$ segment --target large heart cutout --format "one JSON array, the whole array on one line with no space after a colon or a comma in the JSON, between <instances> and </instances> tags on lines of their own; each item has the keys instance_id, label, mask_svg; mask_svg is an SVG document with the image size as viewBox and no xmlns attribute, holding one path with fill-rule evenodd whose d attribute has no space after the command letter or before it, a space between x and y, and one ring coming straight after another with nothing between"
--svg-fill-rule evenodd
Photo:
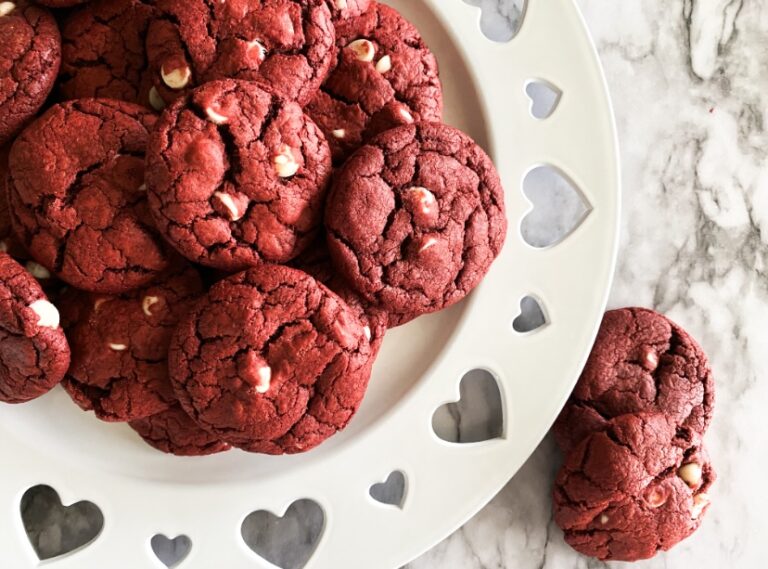
<instances>
[{"instance_id":1,"label":"large heart cutout","mask_svg":"<svg viewBox=\"0 0 768 569\"><path fill-rule=\"evenodd\" d=\"M522 334L529 334L546 326L549 320L541 303L536 297L530 296L525 296L520 303L520 313L513 321L512 326L515 331Z\"/></svg>"},{"instance_id":2,"label":"large heart cutout","mask_svg":"<svg viewBox=\"0 0 768 569\"><path fill-rule=\"evenodd\" d=\"M406 478L403 472L399 471L393 471L384 482L373 484L369 491L371 497L378 502L402 509L403 504L406 496Z\"/></svg>"},{"instance_id":3,"label":"large heart cutout","mask_svg":"<svg viewBox=\"0 0 768 569\"><path fill-rule=\"evenodd\" d=\"M434 433L443 440L453 443L476 443L503 437L505 420L500 390L496 378L486 370L479 369L468 372L462 379L460 385L460 401L441 406L434 414L432 422Z\"/></svg>"},{"instance_id":4,"label":"large heart cutout","mask_svg":"<svg viewBox=\"0 0 768 569\"><path fill-rule=\"evenodd\" d=\"M523 23L527 0L506 0L502 1L496 0L464 0L467 4L481 8L482 13L480 23L481 30L488 39L501 43L506 43L512 40L518 33Z\"/></svg>"},{"instance_id":5,"label":"large heart cutout","mask_svg":"<svg viewBox=\"0 0 768 569\"><path fill-rule=\"evenodd\" d=\"M323 510L315 501L308 499L300 499L291 504L282 517L265 510L254 511L246 517L241 528L242 537L248 546L257 554L271 563L283 569L301 569L308 562L315 550L324 531L325 517Z\"/></svg>"},{"instance_id":6,"label":"large heart cutout","mask_svg":"<svg viewBox=\"0 0 768 569\"><path fill-rule=\"evenodd\" d=\"M101 511L93 502L83 501L67 506L63 505L57 492L49 486L42 485L29 488L23 495L20 506L21 516L25 530L35 552L40 560L50 559L75 552L93 542L99 535L104 525L104 519Z\"/></svg>"},{"instance_id":7,"label":"large heart cutout","mask_svg":"<svg viewBox=\"0 0 768 569\"><path fill-rule=\"evenodd\" d=\"M526 176L523 183L523 189L526 196L533 205L533 209L523 220L521 229L523 237L528 244L537 248L547 248L559 243L575 231L591 213L591 206L577 186L554 166L542 166L533 169Z\"/></svg>"},{"instance_id":8,"label":"large heart cutout","mask_svg":"<svg viewBox=\"0 0 768 569\"><path fill-rule=\"evenodd\" d=\"M151 538L151 546L153 551L160 561L170 569L177 567L190 553L192 546L192 541L187 535L180 535L172 539L162 534L157 534Z\"/></svg>"}]
</instances>

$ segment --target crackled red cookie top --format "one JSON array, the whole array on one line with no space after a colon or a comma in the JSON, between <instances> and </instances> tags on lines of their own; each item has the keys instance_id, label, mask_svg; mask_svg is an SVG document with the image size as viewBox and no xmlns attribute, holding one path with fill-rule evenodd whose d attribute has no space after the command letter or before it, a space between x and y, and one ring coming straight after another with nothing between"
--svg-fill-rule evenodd
<instances>
[{"instance_id":1,"label":"crackled red cookie top","mask_svg":"<svg viewBox=\"0 0 768 569\"><path fill-rule=\"evenodd\" d=\"M147 444L163 452L180 456L201 456L215 454L229 450L231 446L201 428L177 403L167 410L143 419L129 422L130 427L136 431Z\"/></svg>"},{"instance_id":2,"label":"crackled red cookie top","mask_svg":"<svg viewBox=\"0 0 768 569\"><path fill-rule=\"evenodd\" d=\"M192 303L203 291L202 282L195 269L180 261L179 267L168 271L150 286L118 296L85 295L79 300L81 307L75 322L68 326L67 331L72 350L72 363L64 383L65 389L84 410L92 410L100 419L110 421L128 421L143 418L166 410L176 400L168 377L167 354L171 336L180 318L185 315Z\"/></svg>"},{"instance_id":3,"label":"crackled red cookie top","mask_svg":"<svg viewBox=\"0 0 768 569\"><path fill-rule=\"evenodd\" d=\"M0 145L10 140L39 110L53 87L61 62L61 42L57 24L48 10L25 0L0 1Z\"/></svg>"},{"instance_id":4,"label":"crackled red cookie top","mask_svg":"<svg viewBox=\"0 0 768 569\"><path fill-rule=\"evenodd\" d=\"M651 310L639 308L628 308L607 312L591 354L579 381L554 428L554 432L560 446L567 451L593 432L602 428L607 421L619 415L643 411L664 413L672 418L678 430L679 443L683 445L694 444L700 441L711 420L714 406L714 382L708 360L702 349L688 333L664 316Z\"/></svg>"},{"instance_id":5,"label":"crackled red cookie top","mask_svg":"<svg viewBox=\"0 0 768 569\"><path fill-rule=\"evenodd\" d=\"M336 27L339 52L337 65L307 108L307 112L317 122L329 141L335 162L341 162L364 142L377 134L394 127L421 121L440 121L442 116L442 89L439 78L437 61L423 41L416 28L406 20L394 9L383 4L378 4L362 15L339 22Z\"/></svg>"},{"instance_id":6,"label":"crackled red cookie top","mask_svg":"<svg viewBox=\"0 0 768 569\"><path fill-rule=\"evenodd\" d=\"M7 253L16 259L26 257L26 252L13 233L7 195L8 189L7 185L8 165L8 154L10 149L10 145L0 146L0 253Z\"/></svg>"},{"instance_id":7,"label":"crackled red cookie top","mask_svg":"<svg viewBox=\"0 0 768 569\"><path fill-rule=\"evenodd\" d=\"M64 19L62 27L62 64L58 84L59 93L66 99L97 97L113 98L146 105L150 104L149 93L152 82L148 72L145 46L147 29L154 11L151 0L99 0L88 4L70 14Z\"/></svg>"},{"instance_id":8,"label":"crackled red cookie top","mask_svg":"<svg viewBox=\"0 0 768 569\"><path fill-rule=\"evenodd\" d=\"M687 537L697 529L709 504L708 490L716 478L706 453L698 447L683 449L674 444L675 424L662 414L641 413L634 415L625 415L610 421L604 430L591 435L573 449L556 478L554 493L554 514L556 523L563 529L567 543L583 554L603 560L633 561L653 557L659 550L667 550Z\"/></svg>"},{"instance_id":9,"label":"crackled red cookie top","mask_svg":"<svg viewBox=\"0 0 768 569\"><path fill-rule=\"evenodd\" d=\"M503 192L498 175L489 157L466 135L451 127L434 123L422 123L393 129L377 137L357 151L335 175L333 188L326 205L326 222L329 248L334 264L351 286L370 301L387 310L393 318L401 322L417 315L438 311L462 299L479 283L502 248L506 232Z\"/></svg>"},{"instance_id":10,"label":"crackled red cookie top","mask_svg":"<svg viewBox=\"0 0 768 569\"><path fill-rule=\"evenodd\" d=\"M354 313L338 296L303 272L287 267L264 265L219 281L180 324L171 345L169 365L176 392L184 409L204 427L231 444L250 451L274 454L305 452L345 427L361 403L369 378L373 357L363 326Z\"/></svg>"},{"instance_id":11,"label":"crackled red cookie top","mask_svg":"<svg viewBox=\"0 0 768 569\"><path fill-rule=\"evenodd\" d=\"M63 331L60 326L58 310L47 298L38 282L22 267L7 254L0 252L0 401L8 403L22 403L43 395L60 382L69 365L70 351Z\"/></svg>"},{"instance_id":12,"label":"crackled red cookie top","mask_svg":"<svg viewBox=\"0 0 768 569\"><path fill-rule=\"evenodd\" d=\"M373 4L374 0L326 0L326 1L331 13L333 21L338 22L350 18L358 16L365 12Z\"/></svg>"},{"instance_id":13,"label":"crackled red cookie top","mask_svg":"<svg viewBox=\"0 0 768 569\"><path fill-rule=\"evenodd\" d=\"M228 0L224 2L209 0L157 0L159 15L149 27L147 49L155 86L160 96L168 103L188 89L212 80L227 78L261 81L278 93L301 104L307 103L326 76L331 63L335 36L330 12L324 0Z\"/></svg>"},{"instance_id":14,"label":"crackled red cookie top","mask_svg":"<svg viewBox=\"0 0 768 569\"><path fill-rule=\"evenodd\" d=\"M146 201L146 188L144 182L144 155L148 137L156 118L149 110L134 104L104 99L83 99L54 106L20 135L11 149L9 191L14 228L22 242L36 260L69 284L81 289L105 293L119 293L147 284L169 265L170 250L152 225Z\"/></svg>"},{"instance_id":15,"label":"crackled red cookie top","mask_svg":"<svg viewBox=\"0 0 768 569\"><path fill-rule=\"evenodd\" d=\"M330 152L322 134L296 103L286 101L247 81L224 80L209 83L195 90L164 112L148 146L147 181L151 209L160 231L189 260L224 270L235 271L263 262L284 263L297 256L311 241L319 229L323 202L331 172Z\"/></svg>"}]
</instances>

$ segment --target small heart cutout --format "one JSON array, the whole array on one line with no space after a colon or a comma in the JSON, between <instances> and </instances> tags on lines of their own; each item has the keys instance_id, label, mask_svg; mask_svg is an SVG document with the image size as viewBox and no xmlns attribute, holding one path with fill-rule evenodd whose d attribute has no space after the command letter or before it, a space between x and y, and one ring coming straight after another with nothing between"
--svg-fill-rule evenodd
<instances>
[{"instance_id":1,"label":"small heart cutout","mask_svg":"<svg viewBox=\"0 0 768 569\"><path fill-rule=\"evenodd\" d=\"M500 43L506 43L512 40L518 33L523 23L527 0L506 0L502 2L498 0L463 0L468 4L480 8L482 12L480 23L481 30L488 39Z\"/></svg>"},{"instance_id":2,"label":"small heart cutout","mask_svg":"<svg viewBox=\"0 0 768 569\"><path fill-rule=\"evenodd\" d=\"M49 486L42 485L29 488L23 495L20 506L21 516L25 530L32 546L40 560L50 559L75 552L93 542L99 535L104 525L104 519L101 510L91 502L83 501L67 506L63 506L57 492Z\"/></svg>"},{"instance_id":3,"label":"small heart cutout","mask_svg":"<svg viewBox=\"0 0 768 569\"><path fill-rule=\"evenodd\" d=\"M294 501L281 518L265 510L254 511L246 517L241 528L241 534L246 544L258 555L282 569L301 569L308 562L315 550L324 531L325 517L323 510L315 501L308 499Z\"/></svg>"},{"instance_id":4,"label":"small heart cutout","mask_svg":"<svg viewBox=\"0 0 768 569\"><path fill-rule=\"evenodd\" d=\"M550 117L556 109L562 97L562 91L550 82L543 80L534 80L527 83L525 90L531 101L530 112L533 117L542 120Z\"/></svg>"},{"instance_id":5,"label":"small heart cutout","mask_svg":"<svg viewBox=\"0 0 768 569\"><path fill-rule=\"evenodd\" d=\"M521 310L519 315L513 321L512 327L516 332L524 334L533 332L547 325L548 319L542 306L539 300L532 296L526 296L521 300L520 305Z\"/></svg>"},{"instance_id":6,"label":"small heart cutout","mask_svg":"<svg viewBox=\"0 0 768 569\"><path fill-rule=\"evenodd\" d=\"M172 539L162 534L157 534L151 538L151 546L153 551L160 561L170 569L178 566L190 553L192 546L192 541L187 535L180 535Z\"/></svg>"},{"instance_id":7,"label":"small heart cutout","mask_svg":"<svg viewBox=\"0 0 768 569\"><path fill-rule=\"evenodd\" d=\"M523 220L521 230L525 241L530 245L537 248L546 248L558 244L575 231L591 213L591 207L581 191L561 172L553 166L543 166L532 169L526 176L523 182L523 189L526 196L533 205L533 209Z\"/></svg>"},{"instance_id":8,"label":"small heart cutout","mask_svg":"<svg viewBox=\"0 0 768 569\"><path fill-rule=\"evenodd\" d=\"M500 390L496 378L488 371L479 369L468 372L462 379L460 385L460 401L441 406L434 414L432 422L434 433L443 440L453 443L474 443L501 438L504 432L504 416Z\"/></svg>"},{"instance_id":9,"label":"small heart cutout","mask_svg":"<svg viewBox=\"0 0 768 569\"><path fill-rule=\"evenodd\" d=\"M371 497L378 502L402 509L406 494L406 478L403 472L399 471L393 471L384 482L374 484L370 488L369 492Z\"/></svg>"}]
</instances>

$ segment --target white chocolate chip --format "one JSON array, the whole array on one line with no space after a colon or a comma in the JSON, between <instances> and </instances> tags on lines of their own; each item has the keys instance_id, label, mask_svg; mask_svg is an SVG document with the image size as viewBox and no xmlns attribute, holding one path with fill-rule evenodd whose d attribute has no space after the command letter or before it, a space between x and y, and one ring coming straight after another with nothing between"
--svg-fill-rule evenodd
<instances>
[{"instance_id":1,"label":"white chocolate chip","mask_svg":"<svg viewBox=\"0 0 768 569\"><path fill-rule=\"evenodd\" d=\"M145 183L142 183L137 189L137 191L141 192L145 192L147 191L147 187Z\"/></svg>"},{"instance_id":2,"label":"white chocolate chip","mask_svg":"<svg viewBox=\"0 0 768 569\"><path fill-rule=\"evenodd\" d=\"M15 3L7 1L5 2L0 2L0 17L5 16L13 12L16 7Z\"/></svg>"},{"instance_id":3,"label":"white chocolate chip","mask_svg":"<svg viewBox=\"0 0 768 569\"><path fill-rule=\"evenodd\" d=\"M213 196L215 198L228 210L230 219L233 221L237 221L241 219L244 213L239 210L235 201L232 196L226 193L217 191Z\"/></svg>"},{"instance_id":4,"label":"white chocolate chip","mask_svg":"<svg viewBox=\"0 0 768 569\"><path fill-rule=\"evenodd\" d=\"M419 250L420 253L425 251L436 245L438 241L435 237L430 237L426 239L422 245Z\"/></svg>"},{"instance_id":5,"label":"white chocolate chip","mask_svg":"<svg viewBox=\"0 0 768 569\"><path fill-rule=\"evenodd\" d=\"M401 107L398 112L401 117L406 123L410 124L414 122L414 118L412 114L404 107Z\"/></svg>"},{"instance_id":6,"label":"white chocolate chip","mask_svg":"<svg viewBox=\"0 0 768 569\"><path fill-rule=\"evenodd\" d=\"M191 71L188 65L180 68L176 68L166 72L165 67L161 67L161 76L164 83L170 88L176 90L182 89L188 85L191 78Z\"/></svg>"},{"instance_id":7,"label":"white chocolate chip","mask_svg":"<svg viewBox=\"0 0 768 569\"><path fill-rule=\"evenodd\" d=\"M346 136L346 130L344 129L337 129L332 131L332 134L335 138L340 139L344 139Z\"/></svg>"},{"instance_id":8,"label":"white chocolate chip","mask_svg":"<svg viewBox=\"0 0 768 569\"><path fill-rule=\"evenodd\" d=\"M264 61L266 58L267 52L266 48L261 41L257 40L253 40L248 43L248 51L257 50L258 58L259 61Z\"/></svg>"},{"instance_id":9,"label":"white chocolate chip","mask_svg":"<svg viewBox=\"0 0 768 569\"><path fill-rule=\"evenodd\" d=\"M609 522L609 518L606 514L602 514L600 518L600 523L604 525Z\"/></svg>"},{"instance_id":10,"label":"white chocolate chip","mask_svg":"<svg viewBox=\"0 0 768 569\"><path fill-rule=\"evenodd\" d=\"M151 308L154 304L158 303L160 299L156 296L145 296L142 300L142 309L144 313L148 316L152 316Z\"/></svg>"},{"instance_id":11,"label":"white chocolate chip","mask_svg":"<svg viewBox=\"0 0 768 569\"><path fill-rule=\"evenodd\" d=\"M390 55L386 55L380 59L377 63L375 67L376 71L382 74L386 73L392 69L392 61Z\"/></svg>"},{"instance_id":12,"label":"white chocolate chip","mask_svg":"<svg viewBox=\"0 0 768 569\"><path fill-rule=\"evenodd\" d=\"M654 488L646 497L646 501L650 508L658 508L664 505L667 501L668 497L664 491L659 488Z\"/></svg>"},{"instance_id":13,"label":"white chocolate chip","mask_svg":"<svg viewBox=\"0 0 768 569\"><path fill-rule=\"evenodd\" d=\"M343 10L348 8L348 5L347 0L335 0L335 5L338 10Z\"/></svg>"},{"instance_id":14,"label":"white chocolate chip","mask_svg":"<svg viewBox=\"0 0 768 569\"><path fill-rule=\"evenodd\" d=\"M372 337L371 330L369 326L364 326L363 331L365 336L368 341L370 341Z\"/></svg>"},{"instance_id":15,"label":"white chocolate chip","mask_svg":"<svg viewBox=\"0 0 768 569\"><path fill-rule=\"evenodd\" d=\"M644 351L642 364L644 368L650 371L654 370L658 367L659 361L658 355L654 350L650 348L646 348Z\"/></svg>"},{"instance_id":16,"label":"white chocolate chip","mask_svg":"<svg viewBox=\"0 0 768 569\"><path fill-rule=\"evenodd\" d=\"M108 344L110 348L111 349L115 351L122 351L126 350L128 346L124 344L116 343L110 343Z\"/></svg>"},{"instance_id":17,"label":"white chocolate chip","mask_svg":"<svg viewBox=\"0 0 768 569\"><path fill-rule=\"evenodd\" d=\"M206 114L211 122L218 125L226 124L229 120L229 117L219 113L211 107L207 107L205 110Z\"/></svg>"},{"instance_id":18,"label":"white chocolate chip","mask_svg":"<svg viewBox=\"0 0 768 569\"><path fill-rule=\"evenodd\" d=\"M268 366L264 366L259 368L258 372L259 382L255 389L259 393L265 393L269 390L271 383L271 368Z\"/></svg>"},{"instance_id":19,"label":"white chocolate chip","mask_svg":"<svg viewBox=\"0 0 768 569\"><path fill-rule=\"evenodd\" d=\"M0 253L6 253L8 250L8 245L7 240L0 240Z\"/></svg>"},{"instance_id":20,"label":"white chocolate chip","mask_svg":"<svg viewBox=\"0 0 768 569\"><path fill-rule=\"evenodd\" d=\"M108 298L98 298L94 303L94 309L97 313L101 305L108 301Z\"/></svg>"},{"instance_id":21,"label":"white chocolate chip","mask_svg":"<svg viewBox=\"0 0 768 569\"><path fill-rule=\"evenodd\" d=\"M153 86L150 90L148 95L150 106L151 104L152 108L158 111L162 111L166 107L166 103L160 95L156 88Z\"/></svg>"},{"instance_id":22,"label":"white chocolate chip","mask_svg":"<svg viewBox=\"0 0 768 569\"><path fill-rule=\"evenodd\" d=\"M48 279L51 277L51 273L43 266L33 261L28 261L26 264L26 269L31 275L37 279Z\"/></svg>"},{"instance_id":23,"label":"white chocolate chip","mask_svg":"<svg viewBox=\"0 0 768 569\"><path fill-rule=\"evenodd\" d=\"M290 146L283 143L274 159L274 165L278 176L282 178L287 178L295 175L299 169L299 165L294 156L293 151Z\"/></svg>"},{"instance_id":24,"label":"white chocolate chip","mask_svg":"<svg viewBox=\"0 0 768 569\"><path fill-rule=\"evenodd\" d=\"M436 202L436 199L433 193L427 189L423 187L414 186L404 190L408 193L414 194L419 200L422 213L429 214Z\"/></svg>"},{"instance_id":25,"label":"white chocolate chip","mask_svg":"<svg viewBox=\"0 0 768 569\"><path fill-rule=\"evenodd\" d=\"M55 329L59 327L60 319L59 313L56 307L46 299L38 299L28 306L38 317L38 326L51 328Z\"/></svg>"},{"instance_id":26,"label":"white chocolate chip","mask_svg":"<svg viewBox=\"0 0 768 569\"><path fill-rule=\"evenodd\" d=\"M348 44L347 48L353 52L358 60L365 62L372 62L375 56L376 49L374 44L370 41L365 39L359 39Z\"/></svg>"},{"instance_id":27,"label":"white chocolate chip","mask_svg":"<svg viewBox=\"0 0 768 569\"><path fill-rule=\"evenodd\" d=\"M700 465L696 463L689 463L679 467L677 474L690 488L695 488L699 486L702 476L702 469Z\"/></svg>"},{"instance_id":28,"label":"white chocolate chip","mask_svg":"<svg viewBox=\"0 0 768 569\"><path fill-rule=\"evenodd\" d=\"M694 520L699 518L703 512L705 508L709 505L710 501L708 494L702 493L695 496L693 501L692 518Z\"/></svg>"}]
</instances>

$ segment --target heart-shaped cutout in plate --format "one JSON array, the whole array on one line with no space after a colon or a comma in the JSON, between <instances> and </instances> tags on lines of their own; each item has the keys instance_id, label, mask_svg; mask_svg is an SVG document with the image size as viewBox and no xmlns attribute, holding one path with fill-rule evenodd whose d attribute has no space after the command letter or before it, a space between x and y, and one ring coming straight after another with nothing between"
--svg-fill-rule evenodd
<instances>
[{"instance_id":1,"label":"heart-shaped cutout in plate","mask_svg":"<svg viewBox=\"0 0 768 569\"><path fill-rule=\"evenodd\" d=\"M371 497L378 502L386 505L393 506L402 509L405 500L407 488L406 477L402 471L396 470L391 473L384 482L377 483L372 485L369 491Z\"/></svg>"},{"instance_id":2,"label":"heart-shaped cutout in plate","mask_svg":"<svg viewBox=\"0 0 768 569\"><path fill-rule=\"evenodd\" d=\"M157 534L151 538L151 546L153 551L160 561L170 569L177 567L189 554L192 547L192 541L187 535L179 535L172 539L169 538L163 534Z\"/></svg>"},{"instance_id":3,"label":"heart-shaped cutout in plate","mask_svg":"<svg viewBox=\"0 0 768 569\"><path fill-rule=\"evenodd\" d=\"M480 8L482 12L480 22L481 31L490 40L501 43L507 43L515 37L523 24L525 12L527 5L527 0L506 0L502 1L496 0L464 0L467 4Z\"/></svg>"},{"instance_id":4,"label":"heart-shaped cutout in plate","mask_svg":"<svg viewBox=\"0 0 768 569\"><path fill-rule=\"evenodd\" d=\"M482 442L503 437L505 424L501 393L496 379L488 370L477 369L469 372L462 378L460 385L460 400L440 407L434 412L432 423L435 434L440 438L448 442L461 444Z\"/></svg>"},{"instance_id":5,"label":"heart-shaped cutout in plate","mask_svg":"<svg viewBox=\"0 0 768 569\"><path fill-rule=\"evenodd\" d=\"M98 537L104 525L104 519L101 511L93 502L82 501L69 505L63 505L57 492L49 486L41 485L27 489L22 498L20 508L23 525L32 546L40 560L50 559L75 552L86 547Z\"/></svg>"},{"instance_id":6,"label":"heart-shaped cutout in plate","mask_svg":"<svg viewBox=\"0 0 768 569\"><path fill-rule=\"evenodd\" d=\"M302 499L292 503L282 517L265 510L254 511L245 518L241 527L241 534L246 544L258 555L281 569L301 569L310 559L321 539L325 525L325 515L322 508L314 500Z\"/></svg>"},{"instance_id":7,"label":"heart-shaped cutout in plate","mask_svg":"<svg viewBox=\"0 0 768 569\"><path fill-rule=\"evenodd\" d=\"M520 313L513 321L512 326L515 331L522 334L529 334L546 326L550 322L541 302L535 296L527 296L521 299L520 306Z\"/></svg>"},{"instance_id":8,"label":"heart-shaped cutout in plate","mask_svg":"<svg viewBox=\"0 0 768 569\"><path fill-rule=\"evenodd\" d=\"M532 169L526 176L523 182L523 189L526 197L533 204L533 209L523 220L521 229L524 240L530 245L537 248L548 248L561 242L574 232L592 212L591 206L586 198L574 183L558 169L552 166L546 165Z\"/></svg>"},{"instance_id":9,"label":"heart-shaped cutout in plate","mask_svg":"<svg viewBox=\"0 0 768 569\"><path fill-rule=\"evenodd\" d=\"M534 80L527 83L525 90L531 102L530 108L530 112L533 117L542 120L550 117L554 112L559 104L562 97L562 91L550 82L543 80Z\"/></svg>"}]
</instances>

